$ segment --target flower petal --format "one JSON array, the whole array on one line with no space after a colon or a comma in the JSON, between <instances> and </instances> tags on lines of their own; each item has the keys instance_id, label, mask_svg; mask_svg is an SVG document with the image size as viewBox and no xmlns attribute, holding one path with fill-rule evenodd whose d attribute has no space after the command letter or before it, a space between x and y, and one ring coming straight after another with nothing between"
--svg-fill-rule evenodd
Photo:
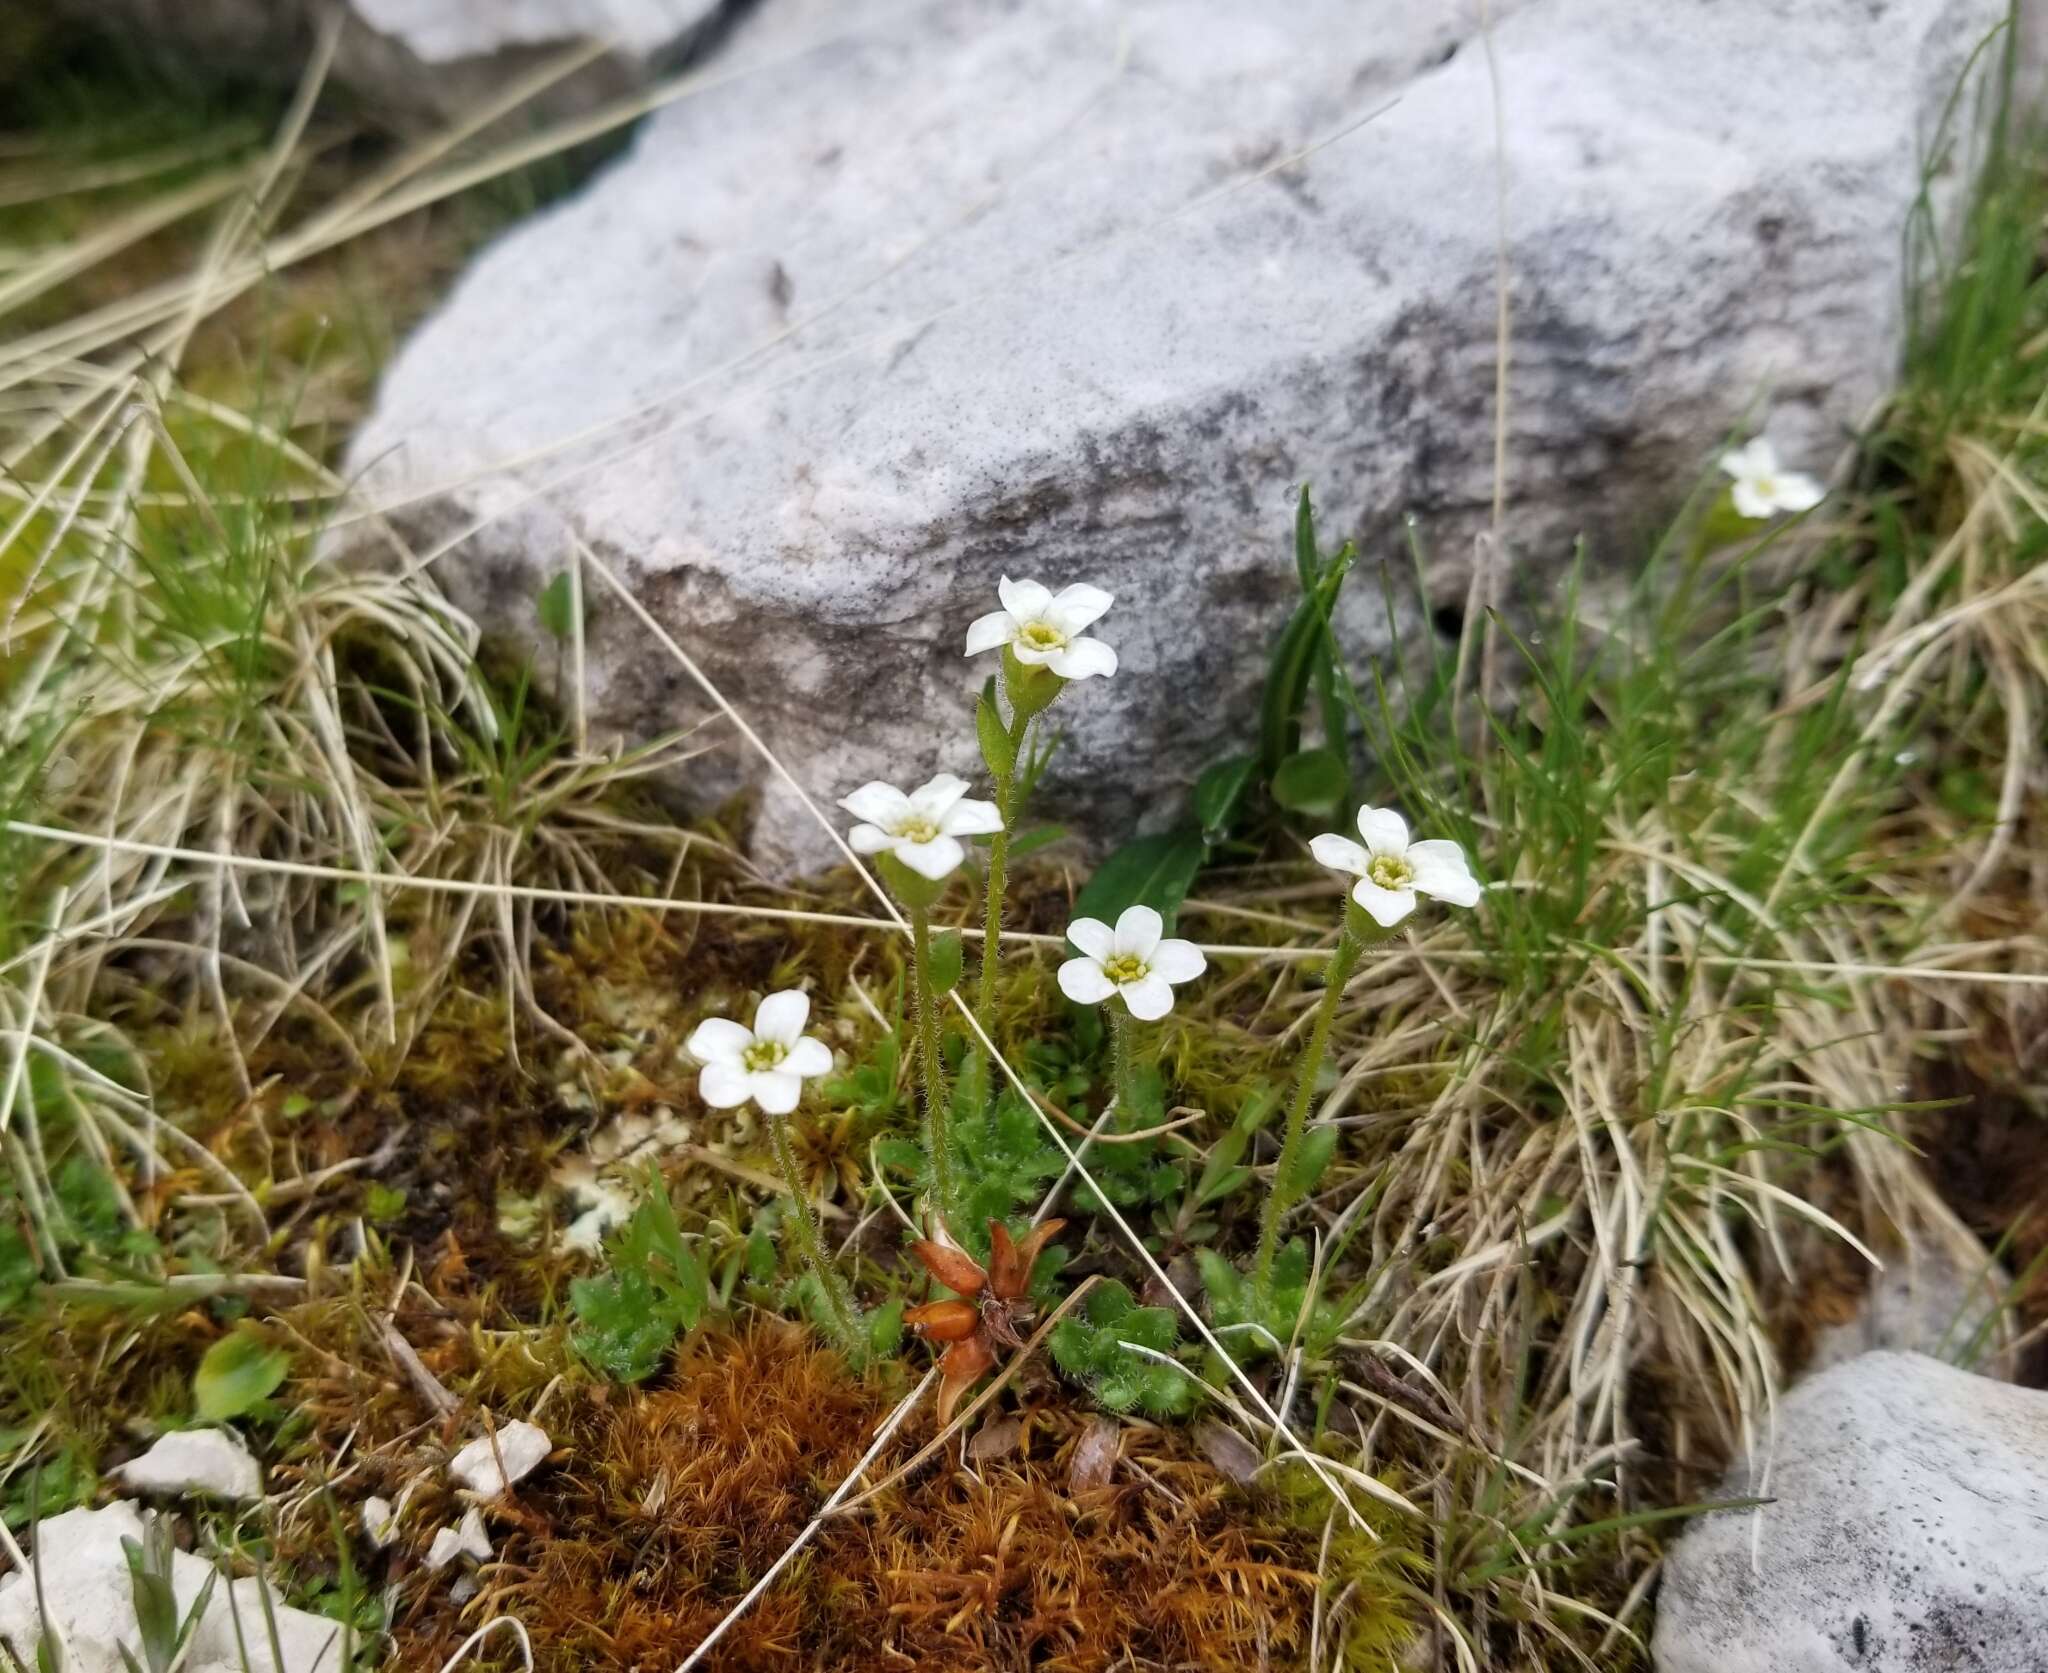
<instances>
[{"instance_id":1,"label":"flower petal","mask_svg":"<svg viewBox=\"0 0 2048 1673\"><path fill-rule=\"evenodd\" d=\"M947 811L964 796L969 787L966 781L949 772L940 772L909 795L908 800L915 812L937 823Z\"/></svg>"},{"instance_id":2,"label":"flower petal","mask_svg":"<svg viewBox=\"0 0 2048 1673\"><path fill-rule=\"evenodd\" d=\"M1089 916L1073 920L1067 927L1067 939L1084 954L1099 962L1112 957L1116 949L1114 929L1102 921Z\"/></svg>"},{"instance_id":3,"label":"flower petal","mask_svg":"<svg viewBox=\"0 0 2048 1673\"><path fill-rule=\"evenodd\" d=\"M1134 904L1123 911L1115 925L1115 953L1134 955L1141 960L1149 962L1163 932L1163 920L1158 911L1148 905Z\"/></svg>"},{"instance_id":4,"label":"flower petal","mask_svg":"<svg viewBox=\"0 0 2048 1673\"><path fill-rule=\"evenodd\" d=\"M773 1115L787 1115L797 1107L802 1095L802 1078L782 1068L756 1073L750 1076L750 1097L763 1112Z\"/></svg>"},{"instance_id":5,"label":"flower petal","mask_svg":"<svg viewBox=\"0 0 2048 1673\"><path fill-rule=\"evenodd\" d=\"M999 583L998 591L1003 607L1016 623L1022 624L1041 619L1051 602L1051 595L1048 589L1034 581L1013 581L1005 575Z\"/></svg>"},{"instance_id":6,"label":"flower petal","mask_svg":"<svg viewBox=\"0 0 2048 1673\"><path fill-rule=\"evenodd\" d=\"M1361 878L1353 889L1352 900L1382 927L1392 928L1410 914L1416 907L1416 895L1412 889L1389 890L1366 878Z\"/></svg>"},{"instance_id":7,"label":"flower petal","mask_svg":"<svg viewBox=\"0 0 2048 1673\"><path fill-rule=\"evenodd\" d=\"M1778 467L1775 449L1766 436L1758 436L1743 446L1725 453L1720 460L1720 468L1735 479L1774 475Z\"/></svg>"},{"instance_id":8,"label":"flower petal","mask_svg":"<svg viewBox=\"0 0 2048 1673\"><path fill-rule=\"evenodd\" d=\"M1074 1003L1085 1005L1100 1004L1117 991L1100 966L1092 959L1084 957L1065 961L1058 967L1057 980L1063 994Z\"/></svg>"},{"instance_id":9,"label":"flower petal","mask_svg":"<svg viewBox=\"0 0 2048 1673\"><path fill-rule=\"evenodd\" d=\"M1132 1016L1140 1020L1151 1021L1159 1019L1172 1010L1174 1001L1173 991L1169 983L1156 973L1148 973L1137 981L1125 984L1118 989Z\"/></svg>"},{"instance_id":10,"label":"flower petal","mask_svg":"<svg viewBox=\"0 0 2048 1673\"><path fill-rule=\"evenodd\" d=\"M1312 839L1309 846L1314 858L1325 867L1356 875L1362 875L1368 867L1371 857L1365 848L1348 838L1334 833L1326 833Z\"/></svg>"},{"instance_id":11,"label":"flower petal","mask_svg":"<svg viewBox=\"0 0 2048 1673\"><path fill-rule=\"evenodd\" d=\"M1461 907L1476 905L1482 893L1481 886L1472 875L1466 857L1457 844L1445 839L1431 839L1410 846L1408 857L1414 869L1413 888L1419 892Z\"/></svg>"},{"instance_id":12,"label":"flower petal","mask_svg":"<svg viewBox=\"0 0 2048 1673\"><path fill-rule=\"evenodd\" d=\"M753 1042L754 1036L747 1028L727 1018L708 1018L699 1024L686 1041L684 1049L701 1063L721 1063L738 1064L742 1054Z\"/></svg>"},{"instance_id":13,"label":"flower petal","mask_svg":"<svg viewBox=\"0 0 2048 1673\"><path fill-rule=\"evenodd\" d=\"M1079 583L1067 586L1052 599L1046 616L1050 623L1069 637L1077 636L1109 610L1113 603L1113 595L1089 584Z\"/></svg>"},{"instance_id":14,"label":"flower petal","mask_svg":"<svg viewBox=\"0 0 2048 1673\"><path fill-rule=\"evenodd\" d=\"M794 1041L780 1067L786 1072L805 1078L814 1078L831 1072L834 1066L832 1052L823 1042L813 1037L805 1036Z\"/></svg>"},{"instance_id":15,"label":"flower petal","mask_svg":"<svg viewBox=\"0 0 2048 1673\"><path fill-rule=\"evenodd\" d=\"M1149 962L1152 972L1172 984L1185 983L1199 976L1206 968L1206 958L1198 946L1184 939L1166 938L1158 942Z\"/></svg>"},{"instance_id":16,"label":"flower petal","mask_svg":"<svg viewBox=\"0 0 2048 1673\"><path fill-rule=\"evenodd\" d=\"M1016 632L1016 623L1007 611L996 611L977 618L969 627L966 638L964 654L972 656L997 648L1009 642Z\"/></svg>"},{"instance_id":17,"label":"flower petal","mask_svg":"<svg viewBox=\"0 0 2048 1673\"><path fill-rule=\"evenodd\" d=\"M1800 513L1811 509L1825 499L1825 489L1816 479L1802 472L1784 472L1776 478L1776 502L1780 509L1790 513Z\"/></svg>"},{"instance_id":18,"label":"flower petal","mask_svg":"<svg viewBox=\"0 0 2048 1673\"><path fill-rule=\"evenodd\" d=\"M848 834L849 844L855 853L865 855L878 853L893 846L896 839L890 832L871 824L859 824L852 827Z\"/></svg>"},{"instance_id":19,"label":"flower petal","mask_svg":"<svg viewBox=\"0 0 2048 1673\"><path fill-rule=\"evenodd\" d=\"M1084 637L1070 640L1066 645L1051 652L1046 661L1054 673L1069 681L1098 676L1113 676L1118 670L1118 658L1113 648L1099 640Z\"/></svg>"},{"instance_id":20,"label":"flower petal","mask_svg":"<svg viewBox=\"0 0 2048 1673\"><path fill-rule=\"evenodd\" d=\"M1011 642L1009 650L1019 663L1028 666L1041 666L1046 664L1062 652L1055 650L1047 650L1029 645L1021 640Z\"/></svg>"},{"instance_id":21,"label":"flower petal","mask_svg":"<svg viewBox=\"0 0 2048 1673\"><path fill-rule=\"evenodd\" d=\"M910 798L894 786L878 781L870 781L839 801L838 805L853 815L858 820L887 829L894 827L911 811Z\"/></svg>"},{"instance_id":22,"label":"flower petal","mask_svg":"<svg viewBox=\"0 0 2048 1673\"><path fill-rule=\"evenodd\" d=\"M1002 829L1002 814L993 802L963 798L955 803L940 819L941 830L948 835L990 834Z\"/></svg>"},{"instance_id":23,"label":"flower petal","mask_svg":"<svg viewBox=\"0 0 2048 1673\"><path fill-rule=\"evenodd\" d=\"M965 849L953 836L942 834L928 842L920 843L899 840L893 850L896 859L928 880L940 881L951 875L965 859Z\"/></svg>"},{"instance_id":24,"label":"flower petal","mask_svg":"<svg viewBox=\"0 0 2048 1673\"><path fill-rule=\"evenodd\" d=\"M1773 515L1776 502L1767 494L1761 491L1754 478L1739 478L1732 484L1731 497L1735 510L1743 517L1755 520L1765 519Z\"/></svg>"},{"instance_id":25,"label":"flower petal","mask_svg":"<svg viewBox=\"0 0 2048 1673\"><path fill-rule=\"evenodd\" d=\"M733 1108L745 1103L750 1096L751 1077L747 1071L732 1063L715 1062L705 1066L700 1075L698 1085L699 1096L707 1106L719 1109Z\"/></svg>"},{"instance_id":26,"label":"flower petal","mask_svg":"<svg viewBox=\"0 0 2048 1673\"><path fill-rule=\"evenodd\" d=\"M800 1036L808 1019L810 1004L809 995L798 988L776 992L764 998L757 1009L754 1025L756 1039L775 1042L788 1047Z\"/></svg>"},{"instance_id":27,"label":"flower petal","mask_svg":"<svg viewBox=\"0 0 2048 1673\"><path fill-rule=\"evenodd\" d=\"M1405 819L1395 809L1368 807L1361 807L1357 816L1357 824L1367 850L1372 854L1403 854L1408 846L1409 832Z\"/></svg>"}]
</instances>

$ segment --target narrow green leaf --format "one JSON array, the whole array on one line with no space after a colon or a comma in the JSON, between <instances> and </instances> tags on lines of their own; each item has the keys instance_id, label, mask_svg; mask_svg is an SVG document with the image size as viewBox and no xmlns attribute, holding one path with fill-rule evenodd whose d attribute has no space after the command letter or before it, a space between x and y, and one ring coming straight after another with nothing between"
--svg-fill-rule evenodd
<instances>
[{"instance_id":1,"label":"narrow green leaf","mask_svg":"<svg viewBox=\"0 0 2048 1673\"><path fill-rule=\"evenodd\" d=\"M1257 766L1256 756L1237 755L1212 764L1198 778L1193 795L1194 814L1206 838L1213 842L1226 833L1253 779Z\"/></svg>"},{"instance_id":2,"label":"narrow green leaf","mask_svg":"<svg viewBox=\"0 0 2048 1673\"><path fill-rule=\"evenodd\" d=\"M215 1342L203 1357L193 1377L194 1404L200 1417L216 1423L247 1414L271 1395L284 1380L290 1369L290 1356L285 1350L269 1345L251 1331L239 1329Z\"/></svg>"},{"instance_id":3,"label":"narrow green leaf","mask_svg":"<svg viewBox=\"0 0 2048 1673\"><path fill-rule=\"evenodd\" d=\"M941 995L951 992L961 979L964 957L962 936L958 930L945 930L933 937L930 952L930 973L934 992Z\"/></svg>"},{"instance_id":4,"label":"narrow green leaf","mask_svg":"<svg viewBox=\"0 0 2048 1673\"><path fill-rule=\"evenodd\" d=\"M1016 744L1002 718L997 701L995 677L991 676L984 686L976 707L977 733L983 757L991 773L998 782L1006 781L1013 773L1016 762Z\"/></svg>"},{"instance_id":5,"label":"narrow green leaf","mask_svg":"<svg viewBox=\"0 0 2048 1673\"><path fill-rule=\"evenodd\" d=\"M536 610L542 629L557 640L567 640L575 630L575 604L572 579L567 570L557 574L536 597Z\"/></svg>"},{"instance_id":6,"label":"narrow green leaf","mask_svg":"<svg viewBox=\"0 0 2048 1673\"><path fill-rule=\"evenodd\" d=\"M1314 517L1309 485L1304 483L1299 496L1295 526L1295 554L1299 579L1304 594L1313 593L1320 573Z\"/></svg>"},{"instance_id":7,"label":"narrow green leaf","mask_svg":"<svg viewBox=\"0 0 2048 1673\"><path fill-rule=\"evenodd\" d=\"M1070 833L1064 826L1048 825L1035 828L1012 839L1009 850L1010 858L1014 861L1066 838Z\"/></svg>"},{"instance_id":8,"label":"narrow green leaf","mask_svg":"<svg viewBox=\"0 0 2048 1673\"><path fill-rule=\"evenodd\" d=\"M1176 915L1204 859L1207 849L1200 832L1192 827L1182 828L1126 843L1101 864L1079 894L1075 906L1075 917L1091 917L1113 924L1122 911L1133 904L1146 904L1159 911L1170 932Z\"/></svg>"},{"instance_id":9,"label":"narrow green leaf","mask_svg":"<svg viewBox=\"0 0 2048 1673\"><path fill-rule=\"evenodd\" d=\"M1298 1201L1313 1191L1320 1182L1334 1155L1340 1135L1338 1128L1333 1125L1312 1126L1304 1133L1292 1181L1292 1195Z\"/></svg>"}]
</instances>

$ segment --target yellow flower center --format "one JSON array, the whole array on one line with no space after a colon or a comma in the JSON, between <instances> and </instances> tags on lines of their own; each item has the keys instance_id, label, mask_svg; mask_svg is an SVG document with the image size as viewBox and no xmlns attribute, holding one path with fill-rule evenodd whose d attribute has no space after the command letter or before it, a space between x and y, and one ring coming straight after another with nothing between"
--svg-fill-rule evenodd
<instances>
[{"instance_id":1,"label":"yellow flower center","mask_svg":"<svg viewBox=\"0 0 2048 1673\"><path fill-rule=\"evenodd\" d=\"M1108 979L1119 986L1139 981L1149 972L1144 960L1132 953L1122 953L1114 955L1103 963L1103 970Z\"/></svg>"},{"instance_id":2,"label":"yellow flower center","mask_svg":"<svg viewBox=\"0 0 2048 1673\"><path fill-rule=\"evenodd\" d=\"M942 834L937 823L928 818L913 814L898 825L894 834L899 838L915 844L927 844L935 840Z\"/></svg>"},{"instance_id":3,"label":"yellow flower center","mask_svg":"<svg viewBox=\"0 0 2048 1673\"><path fill-rule=\"evenodd\" d=\"M757 1039L744 1049L741 1055L743 1065L749 1072L760 1073L775 1069L787 1055L787 1047L779 1041Z\"/></svg>"},{"instance_id":4,"label":"yellow flower center","mask_svg":"<svg viewBox=\"0 0 2048 1673\"><path fill-rule=\"evenodd\" d=\"M1059 648L1065 643L1065 636L1055 627L1045 621L1034 621L1021 625L1018 634L1019 640L1031 648L1042 651L1048 651Z\"/></svg>"},{"instance_id":5,"label":"yellow flower center","mask_svg":"<svg viewBox=\"0 0 2048 1673\"><path fill-rule=\"evenodd\" d=\"M1397 890L1406 888L1413 882L1414 868L1404 857L1388 854L1372 856L1366 871L1367 877L1382 889Z\"/></svg>"}]
</instances>

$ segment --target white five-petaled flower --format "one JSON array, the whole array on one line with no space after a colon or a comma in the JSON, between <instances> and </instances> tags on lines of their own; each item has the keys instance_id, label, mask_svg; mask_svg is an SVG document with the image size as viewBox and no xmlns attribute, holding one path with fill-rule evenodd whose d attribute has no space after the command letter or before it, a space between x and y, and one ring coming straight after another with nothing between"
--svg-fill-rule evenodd
<instances>
[{"instance_id":1,"label":"white five-petaled flower","mask_svg":"<svg viewBox=\"0 0 2048 1673\"><path fill-rule=\"evenodd\" d=\"M874 780L840 800L839 805L861 821L850 830L850 846L862 855L887 852L909 869L934 882L947 878L966 858L959 836L994 833L1002 828L1002 816L994 803L965 798L966 782L949 773L940 773L920 788L908 794L888 784Z\"/></svg>"},{"instance_id":2,"label":"white five-petaled flower","mask_svg":"<svg viewBox=\"0 0 2048 1673\"><path fill-rule=\"evenodd\" d=\"M1165 1016L1174 1004L1173 985L1189 982L1207 967L1203 953L1190 941L1162 937L1162 916L1150 906L1134 905L1123 910L1114 928L1096 919L1083 917L1069 923L1067 935L1083 956L1063 962L1057 973L1059 985L1067 997L1079 1004L1098 1004L1120 993L1132 1016L1148 1021Z\"/></svg>"},{"instance_id":3,"label":"white five-petaled flower","mask_svg":"<svg viewBox=\"0 0 2048 1673\"><path fill-rule=\"evenodd\" d=\"M998 589L1003 608L978 618L968 629L964 653L970 656L1008 645L1018 662L1030 666L1043 665L1064 680L1114 675L1119 664L1115 651L1104 642L1083 636L1084 630L1107 612L1113 601L1111 594L1088 584L1072 584L1056 595L1037 582L1002 579Z\"/></svg>"},{"instance_id":4,"label":"white five-petaled flower","mask_svg":"<svg viewBox=\"0 0 2048 1673\"><path fill-rule=\"evenodd\" d=\"M1772 443L1759 436L1742 447L1723 454L1719 466L1733 479L1731 495L1736 511L1747 519L1764 519L1781 512L1797 513L1809 510L1824 498L1824 488L1812 477L1804 473L1780 469Z\"/></svg>"},{"instance_id":5,"label":"white five-petaled flower","mask_svg":"<svg viewBox=\"0 0 2048 1673\"><path fill-rule=\"evenodd\" d=\"M800 990L787 990L768 995L759 1005L752 1030L726 1018L710 1018L699 1024L686 1042L686 1050L704 1065L699 1080L700 1097L713 1108L732 1108L751 1100L767 1115L787 1115L800 1100L803 1080L827 1074L834 1067L831 1052L820 1040L802 1034L809 1013L809 997Z\"/></svg>"},{"instance_id":6,"label":"white five-petaled flower","mask_svg":"<svg viewBox=\"0 0 2048 1673\"><path fill-rule=\"evenodd\" d=\"M1415 910L1418 893L1468 908L1478 902L1481 891L1458 844L1442 838L1411 843L1406 822L1397 811L1367 806L1360 809L1356 820L1364 846L1334 832L1315 837L1309 846L1316 859L1325 866L1358 876L1351 898L1382 928L1392 928Z\"/></svg>"}]
</instances>

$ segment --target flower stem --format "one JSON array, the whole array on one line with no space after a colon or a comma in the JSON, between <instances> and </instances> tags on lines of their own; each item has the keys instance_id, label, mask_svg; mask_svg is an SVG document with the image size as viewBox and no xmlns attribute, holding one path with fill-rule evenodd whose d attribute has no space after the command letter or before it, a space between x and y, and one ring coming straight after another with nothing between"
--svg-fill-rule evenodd
<instances>
[{"instance_id":1,"label":"flower stem","mask_svg":"<svg viewBox=\"0 0 2048 1673\"><path fill-rule=\"evenodd\" d=\"M843 1273L828 1259L809 1197L788 1136L786 1117L767 1116L765 1124L769 1127L777 1164L789 1192L794 1213L793 1223L800 1253L821 1287L842 1353L856 1366L866 1358L867 1342L859 1323L859 1312Z\"/></svg>"},{"instance_id":2,"label":"flower stem","mask_svg":"<svg viewBox=\"0 0 2048 1673\"><path fill-rule=\"evenodd\" d=\"M1017 765L1008 773L995 778L996 804L1003 824L992 836L987 869L984 930L979 969L976 1017L984 1030L991 1030L998 968L1008 853L1012 826L1021 808L1012 803L1032 718L1021 713L1011 721L1011 754Z\"/></svg>"},{"instance_id":3,"label":"flower stem","mask_svg":"<svg viewBox=\"0 0 2048 1673\"><path fill-rule=\"evenodd\" d=\"M1114 1092L1122 1125L1128 1126L1131 1114L1132 1054L1131 1035L1134 1024L1122 1002L1113 1002L1108 1008L1111 1025Z\"/></svg>"},{"instance_id":4,"label":"flower stem","mask_svg":"<svg viewBox=\"0 0 2048 1673\"><path fill-rule=\"evenodd\" d=\"M924 1095L924 1144L931 1168L933 1193L941 1217L950 1225L957 1201L943 1062L940 1054L937 998L932 985L928 913L921 907L911 907L920 1068Z\"/></svg>"},{"instance_id":5,"label":"flower stem","mask_svg":"<svg viewBox=\"0 0 2048 1673\"><path fill-rule=\"evenodd\" d=\"M1326 972L1324 991L1295 1081L1273 1184L1267 1198L1253 1277L1254 1293L1262 1302L1268 1299L1282 1220L1300 1198L1295 1185L1308 1110L1339 1005L1350 976L1366 944L1348 925L1341 935Z\"/></svg>"}]
</instances>

